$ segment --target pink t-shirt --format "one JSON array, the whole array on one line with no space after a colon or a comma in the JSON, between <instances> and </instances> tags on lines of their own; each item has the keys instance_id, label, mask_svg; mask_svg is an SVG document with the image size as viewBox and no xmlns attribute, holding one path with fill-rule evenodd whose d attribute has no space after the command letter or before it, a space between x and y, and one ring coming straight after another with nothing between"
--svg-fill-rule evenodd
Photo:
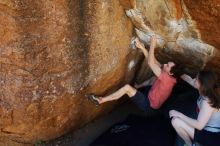
<instances>
[{"instance_id":1,"label":"pink t-shirt","mask_svg":"<svg viewBox=\"0 0 220 146\"><path fill-rule=\"evenodd\" d=\"M155 82L152 86L149 92L148 96L150 103L150 104L153 109L157 109L161 107L161 106L167 99L169 97L176 82L176 79L168 74L167 72L163 71L161 73Z\"/></svg>"}]
</instances>

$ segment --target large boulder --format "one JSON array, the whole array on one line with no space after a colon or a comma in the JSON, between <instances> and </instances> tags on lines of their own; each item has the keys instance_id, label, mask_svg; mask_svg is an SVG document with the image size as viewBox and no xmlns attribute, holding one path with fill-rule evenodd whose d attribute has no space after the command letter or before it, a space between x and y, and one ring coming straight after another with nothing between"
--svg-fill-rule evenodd
<instances>
[{"instance_id":1,"label":"large boulder","mask_svg":"<svg viewBox=\"0 0 220 146\"><path fill-rule=\"evenodd\" d=\"M216 31L219 26L218 23L220 18L219 16L219 6L214 4L209 1L198 2L186 1L186 5L183 1L176 0L166 1L165 0L157 1L150 0L148 1L138 1L134 8L126 10L127 17L130 17L136 29L136 34L146 46L150 44L150 38L152 35L156 35L158 39L157 52L158 59L162 62L173 61L185 72L195 75L199 70L207 66L216 69L219 73L220 71L218 67L220 59L219 50L218 51L219 44L217 43L219 39L219 33ZM205 16L204 20L208 19L210 21L207 23L203 23L203 18ZM204 28L208 27L208 30L204 32ZM211 12L206 11L206 9L210 9ZM204 14L203 8L204 9L207 14ZM208 35L210 32L210 36Z\"/></svg>"},{"instance_id":2,"label":"large boulder","mask_svg":"<svg viewBox=\"0 0 220 146\"><path fill-rule=\"evenodd\" d=\"M60 136L68 131L73 130L82 126L114 108L117 103L113 102L105 104L97 108L84 97L85 94L92 92L99 95L103 95L114 91L126 83L130 83L136 80L140 81L147 78L150 74L149 68L140 51L130 48L130 42L132 37L137 35L145 44L148 48L150 35L155 34L159 37L156 53L156 57L162 62L172 60L184 65L184 71L194 74L200 69L207 65L214 69L219 69L220 60L219 49L219 12L218 0L213 4L211 0L199 2L186 0L182 1L174 0L169 1L161 0L136 1L132 0L36 0L0 0L0 86L0 145L24 145L24 143L32 143L39 140L49 140Z\"/></svg>"},{"instance_id":3,"label":"large boulder","mask_svg":"<svg viewBox=\"0 0 220 146\"><path fill-rule=\"evenodd\" d=\"M201 37L202 40L215 47L216 49L213 56L208 62L206 65L206 67L211 68L215 70L219 73L220 73L220 30L219 32L220 26L220 0L207 0L203 1L197 0L190 1L192 0L184 0L185 4L192 19L193 20L196 27L199 30Z\"/></svg>"},{"instance_id":4,"label":"large boulder","mask_svg":"<svg viewBox=\"0 0 220 146\"><path fill-rule=\"evenodd\" d=\"M0 130L0 145L16 145L6 142L11 140L19 143L28 143L40 140L48 140L59 136L73 129L78 128L92 120L102 113L109 112L116 104L109 104L97 108L84 97L86 93L91 92L102 94L108 90L117 88L133 79L135 71L135 65L138 54L129 48L133 30L132 24L129 19L125 14L123 8L118 1L97 0L18 0L0 0L0 51L1 55L0 62Z\"/></svg>"}]
</instances>

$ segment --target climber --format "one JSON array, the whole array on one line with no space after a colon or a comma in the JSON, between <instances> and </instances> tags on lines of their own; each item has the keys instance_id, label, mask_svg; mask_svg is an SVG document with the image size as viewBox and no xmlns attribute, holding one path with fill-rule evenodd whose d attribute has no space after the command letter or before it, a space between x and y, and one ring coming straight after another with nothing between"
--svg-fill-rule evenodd
<instances>
[{"instance_id":1,"label":"climber","mask_svg":"<svg viewBox=\"0 0 220 146\"><path fill-rule=\"evenodd\" d=\"M110 95L103 97L98 97L93 94L89 94L85 96L92 101L97 105L99 105L109 101L117 100L123 96L123 95L127 94L130 98L140 109L144 111L148 111L154 109L159 109L169 96L170 95L173 88L176 83L176 79L174 76L175 68L175 63L173 62L169 62L166 64L161 65L157 60L154 55L154 53L156 42L156 37L153 35L151 38L151 42L149 51L149 55L147 49L145 49L144 45L138 40L135 41L136 47L140 49L143 53L146 58L147 58L148 64L155 76L154 76L148 80L139 85L135 85L135 88L127 84L115 92ZM137 89L146 85L144 93L139 92Z\"/></svg>"}]
</instances>

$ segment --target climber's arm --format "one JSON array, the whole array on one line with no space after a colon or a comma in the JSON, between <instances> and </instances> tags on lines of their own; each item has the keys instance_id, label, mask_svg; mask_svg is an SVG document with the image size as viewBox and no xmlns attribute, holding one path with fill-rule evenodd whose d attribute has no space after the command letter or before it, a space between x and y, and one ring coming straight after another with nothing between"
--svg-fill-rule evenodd
<instances>
[{"instance_id":1,"label":"climber's arm","mask_svg":"<svg viewBox=\"0 0 220 146\"><path fill-rule=\"evenodd\" d=\"M183 74L182 76L181 74L181 79L182 79L195 88L195 82L196 78L192 79L189 75L185 74Z\"/></svg>"},{"instance_id":2,"label":"climber's arm","mask_svg":"<svg viewBox=\"0 0 220 146\"><path fill-rule=\"evenodd\" d=\"M156 38L157 37L153 36L151 38L151 43L150 47L148 60L148 64L156 76L157 76L158 78L161 73L161 65L157 60L154 55L154 52L156 44Z\"/></svg>"}]
</instances>

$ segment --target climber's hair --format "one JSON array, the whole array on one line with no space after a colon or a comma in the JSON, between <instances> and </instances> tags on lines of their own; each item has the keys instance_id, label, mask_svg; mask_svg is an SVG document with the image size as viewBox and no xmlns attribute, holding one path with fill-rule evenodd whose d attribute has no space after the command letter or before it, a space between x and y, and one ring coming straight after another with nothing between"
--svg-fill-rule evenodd
<instances>
[{"instance_id":1,"label":"climber's hair","mask_svg":"<svg viewBox=\"0 0 220 146\"><path fill-rule=\"evenodd\" d=\"M220 109L220 97L219 90L220 88L218 82L219 80L217 75L214 71L210 70L203 70L199 72L197 78L200 85L200 86L199 90L202 95L208 97L210 105L214 108Z\"/></svg>"},{"instance_id":2,"label":"climber's hair","mask_svg":"<svg viewBox=\"0 0 220 146\"><path fill-rule=\"evenodd\" d=\"M180 77L181 73L182 75L181 71L182 67L179 63L175 63L175 65L171 68L170 72L174 75L171 75L176 78Z\"/></svg>"}]
</instances>

